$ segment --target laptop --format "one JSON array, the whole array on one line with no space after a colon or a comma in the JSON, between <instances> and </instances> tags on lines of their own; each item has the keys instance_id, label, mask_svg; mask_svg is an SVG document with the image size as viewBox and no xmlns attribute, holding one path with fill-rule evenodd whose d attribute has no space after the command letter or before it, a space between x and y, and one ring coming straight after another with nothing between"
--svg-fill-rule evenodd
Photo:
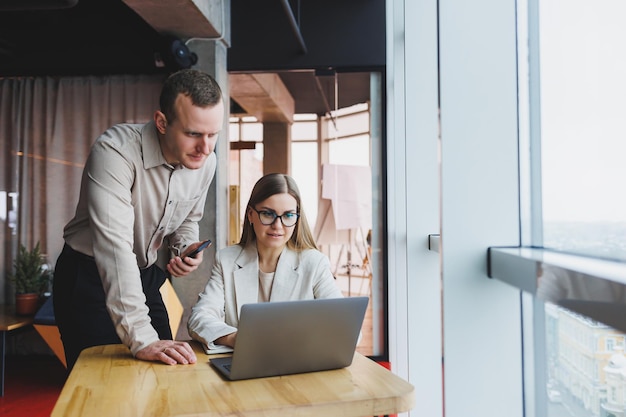
<instances>
[{"instance_id":1,"label":"laptop","mask_svg":"<svg viewBox=\"0 0 626 417\"><path fill-rule=\"evenodd\" d=\"M209 359L210 363L229 380L237 380L302 373L347 367L352 363L369 298L365 297L348 297L344 298L323 299L246 304L242 306L240 316L236 345L232 356Z\"/></svg>"}]
</instances>

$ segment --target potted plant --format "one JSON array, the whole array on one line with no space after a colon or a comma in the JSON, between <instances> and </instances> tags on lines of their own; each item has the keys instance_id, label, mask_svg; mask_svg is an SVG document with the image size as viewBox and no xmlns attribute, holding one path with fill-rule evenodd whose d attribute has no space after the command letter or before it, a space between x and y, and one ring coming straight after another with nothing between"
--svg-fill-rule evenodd
<instances>
[{"instance_id":1,"label":"potted plant","mask_svg":"<svg viewBox=\"0 0 626 417\"><path fill-rule=\"evenodd\" d=\"M15 285L16 301L16 313L22 315L31 315L35 314L39 306L42 293L47 290L50 278L50 274L45 260L40 251L40 245L38 241L36 245L32 250L28 250L24 245L20 244L17 256L13 263L14 269L9 276L9 280Z\"/></svg>"}]
</instances>

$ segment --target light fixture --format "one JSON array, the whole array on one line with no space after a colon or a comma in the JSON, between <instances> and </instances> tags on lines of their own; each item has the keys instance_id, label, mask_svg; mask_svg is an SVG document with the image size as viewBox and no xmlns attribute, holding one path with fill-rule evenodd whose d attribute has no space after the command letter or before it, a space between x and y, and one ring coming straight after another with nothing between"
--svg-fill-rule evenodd
<instances>
[{"instance_id":1,"label":"light fixture","mask_svg":"<svg viewBox=\"0 0 626 417\"><path fill-rule=\"evenodd\" d=\"M173 70L184 69L189 68L197 63L198 57L196 53L190 51L185 42L178 38L170 35L165 35L163 39L163 51L155 56L155 65L158 67L167 67Z\"/></svg>"}]
</instances>

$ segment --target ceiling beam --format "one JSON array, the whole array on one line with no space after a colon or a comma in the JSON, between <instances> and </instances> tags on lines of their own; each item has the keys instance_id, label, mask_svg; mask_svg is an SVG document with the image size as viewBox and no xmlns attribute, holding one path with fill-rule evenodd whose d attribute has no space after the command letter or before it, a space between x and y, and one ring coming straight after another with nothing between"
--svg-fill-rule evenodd
<instances>
[{"instance_id":1,"label":"ceiling beam","mask_svg":"<svg viewBox=\"0 0 626 417\"><path fill-rule=\"evenodd\" d=\"M186 39L193 38L220 39L226 35L225 30L227 21L225 0L122 0L158 32L169 34Z\"/></svg>"},{"instance_id":2,"label":"ceiling beam","mask_svg":"<svg viewBox=\"0 0 626 417\"><path fill-rule=\"evenodd\" d=\"M230 94L231 98L237 102L247 113L256 117L259 121L266 122L274 122L293 123L293 117L295 110L295 103L294 99L285 85L277 74L269 73L229 73Z\"/></svg>"}]
</instances>

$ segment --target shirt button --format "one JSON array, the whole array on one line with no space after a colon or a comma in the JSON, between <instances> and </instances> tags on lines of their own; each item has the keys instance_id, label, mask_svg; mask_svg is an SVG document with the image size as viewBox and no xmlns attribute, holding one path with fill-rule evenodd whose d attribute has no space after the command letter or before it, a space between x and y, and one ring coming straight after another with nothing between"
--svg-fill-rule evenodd
<instances>
[{"instance_id":1,"label":"shirt button","mask_svg":"<svg viewBox=\"0 0 626 417\"><path fill-rule=\"evenodd\" d=\"M165 227L160 227L159 230L163 230L164 228Z\"/></svg>"},{"instance_id":2,"label":"shirt button","mask_svg":"<svg viewBox=\"0 0 626 417\"><path fill-rule=\"evenodd\" d=\"M171 199L168 203L168 204L172 204L172 203Z\"/></svg>"}]
</instances>

